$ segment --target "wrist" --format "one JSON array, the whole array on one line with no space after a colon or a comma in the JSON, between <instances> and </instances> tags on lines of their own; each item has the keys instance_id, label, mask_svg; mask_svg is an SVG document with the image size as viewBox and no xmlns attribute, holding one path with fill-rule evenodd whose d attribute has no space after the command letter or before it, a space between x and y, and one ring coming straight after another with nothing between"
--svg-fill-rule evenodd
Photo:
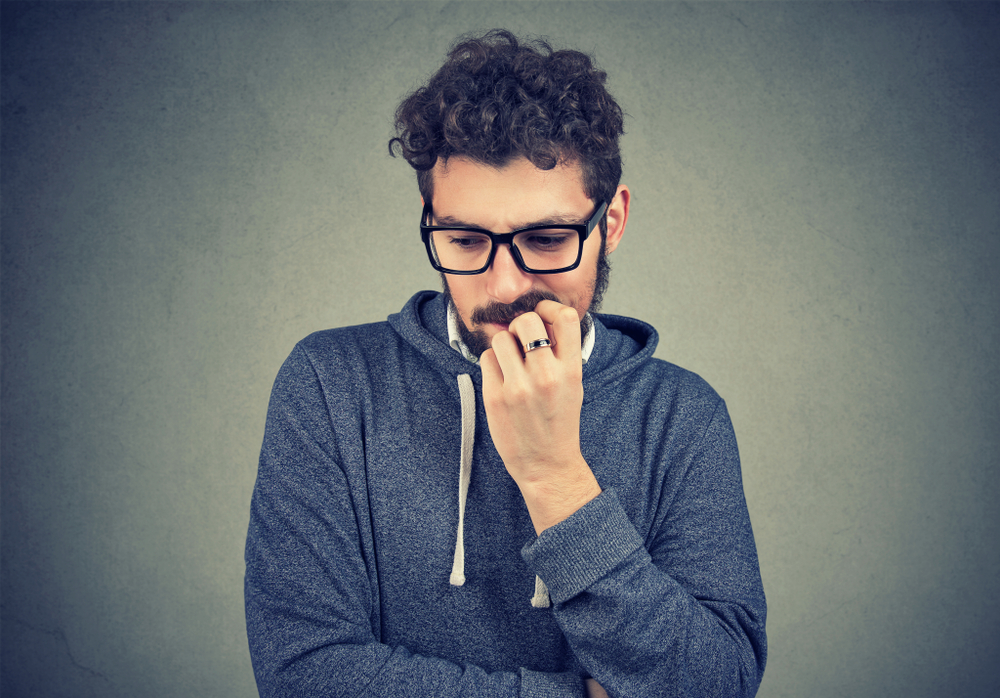
<instances>
[{"instance_id":1,"label":"wrist","mask_svg":"<svg viewBox=\"0 0 1000 698\"><path fill-rule=\"evenodd\" d=\"M581 460L583 468L578 470L570 477L564 476L557 479L537 480L518 484L538 536L546 529L568 518L583 506L597 497L603 491L586 462Z\"/></svg>"}]
</instances>

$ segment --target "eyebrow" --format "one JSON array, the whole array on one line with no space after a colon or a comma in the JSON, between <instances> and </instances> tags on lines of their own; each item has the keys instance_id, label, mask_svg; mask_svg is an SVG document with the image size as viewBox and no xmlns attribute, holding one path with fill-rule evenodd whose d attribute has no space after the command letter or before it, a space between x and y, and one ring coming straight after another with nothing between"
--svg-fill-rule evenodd
<instances>
[{"instance_id":1,"label":"eyebrow","mask_svg":"<svg viewBox=\"0 0 1000 698\"><path fill-rule=\"evenodd\" d=\"M581 225L584 221L581 221L580 216L569 214L564 215L554 214L546 218L531 222L523 223L513 226L511 230L519 230L527 228L546 226ZM480 230L490 230L483 226L474 224L451 216L439 216L431 210L437 226L453 227L460 228L472 228Z\"/></svg>"}]
</instances>

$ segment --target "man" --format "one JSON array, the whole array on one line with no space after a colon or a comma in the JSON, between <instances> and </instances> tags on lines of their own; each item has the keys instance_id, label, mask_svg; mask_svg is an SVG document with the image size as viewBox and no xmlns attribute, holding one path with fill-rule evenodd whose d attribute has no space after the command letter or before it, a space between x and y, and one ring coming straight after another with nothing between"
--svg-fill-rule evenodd
<instances>
[{"instance_id":1,"label":"man","mask_svg":"<svg viewBox=\"0 0 1000 698\"><path fill-rule=\"evenodd\" d=\"M445 293L420 292L387 322L316 333L297 345L277 377L270 404L247 540L246 602L249 640L258 686L263 696L752 696L765 666L765 605L732 428L723 402L699 377L652 357L658 335L644 322L594 313L608 281L607 255L621 243L629 211L630 190L619 183L622 112L603 86L605 77L584 54L521 44L510 33L499 31L458 44L432 80L404 101L397 113L397 137L389 144L416 168L424 207L419 229L432 265L443 274Z\"/></svg>"}]
</instances>

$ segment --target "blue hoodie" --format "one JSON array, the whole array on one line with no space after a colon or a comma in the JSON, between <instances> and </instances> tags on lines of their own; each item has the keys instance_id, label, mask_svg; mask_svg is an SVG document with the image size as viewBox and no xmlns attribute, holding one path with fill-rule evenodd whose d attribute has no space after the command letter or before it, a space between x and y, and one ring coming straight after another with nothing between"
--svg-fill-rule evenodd
<instances>
[{"instance_id":1,"label":"blue hoodie","mask_svg":"<svg viewBox=\"0 0 1000 698\"><path fill-rule=\"evenodd\" d=\"M766 655L765 602L744 494L735 439L724 401L698 376L653 357L657 336L650 325L627 318L596 314L594 350L583 371L581 449L604 492L566 520L536 536L523 499L492 444L481 396L481 372L448 344L445 303L439 293L420 292L386 322L314 333L298 344L280 370L273 388L253 498L246 552L245 595L249 645L261 696L316 697L474 696L507 697L585 696L584 678L593 677L612 696L754 696L763 673Z\"/></svg>"}]
</instances>

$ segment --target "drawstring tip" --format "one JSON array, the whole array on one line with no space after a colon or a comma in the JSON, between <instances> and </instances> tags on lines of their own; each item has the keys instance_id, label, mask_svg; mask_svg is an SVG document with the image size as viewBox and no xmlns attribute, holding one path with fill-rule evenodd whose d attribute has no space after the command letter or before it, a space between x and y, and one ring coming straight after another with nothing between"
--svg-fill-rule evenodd
<instances>
[{"instance_id":1,"label":"drawstring tip","mask_svg":"<svg viewBox=\"0 0 1000 698\"><path fill-rule=\"evenodd\" d=\"M550 605L550 599L547 593L543 595L537 595L531 599L531 605L535 608L548 608Z\"/></svg>"},{"instance_id":2,"label":"drawstring tip","mask_svg":"<svg viewBox=\"0 0 1000 698\"><path fill-rule=\"evenodd\" d=\"M540 578L536 576L535 583L535 593L531 600L531 605L536 608L546 608L551 605L549 593L544 583Z\"/></svg>"},{"instance_id":3,"label":"drawstring tip","mask_svg":"<svg viewBox=\"0 0 1000 698\"><path fill-rule=\"evenodd\" d=\"M464 586L466 579L465 575L457 572L452 572L450 576L450 584L454 586Z\"/></svg>"}]
</instances>

